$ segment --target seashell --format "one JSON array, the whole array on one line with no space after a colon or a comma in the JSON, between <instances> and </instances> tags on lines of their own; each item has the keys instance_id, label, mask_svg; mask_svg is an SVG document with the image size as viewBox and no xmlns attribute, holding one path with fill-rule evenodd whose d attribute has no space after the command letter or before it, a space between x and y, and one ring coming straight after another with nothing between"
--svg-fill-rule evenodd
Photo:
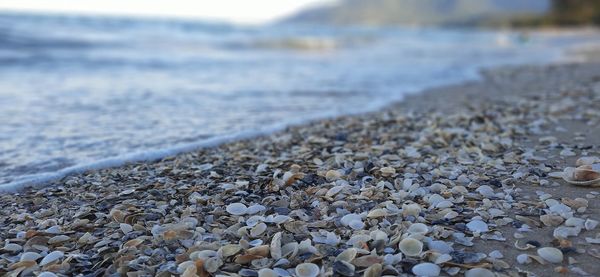
<instances>
[{"instance_id":1,"label":"seashell","mask_svg":"<svg viewBox=\"0 0 600 277\"><path fill-rule=\"evenodd\" d=\"M248 249L246 254L259 256L261 257L265 257L269 255L270 247L267 245L260 245L262 246L258 246Z\"/></svg>"},{"instance_id":2,"label":"seashell","mask_svg":"<svg viewBox=\"0 0 600 277\"><path fill-rule=\"evenodd\" d=\"M2 248L4 251L16 253L16 252L20 252L23 248L21 245L13 243L6 243L4 247Z\"/></svg>"},{"instance_id":3,"label":"seashell","mask_svg":"<svg viewBox=\"0 0 600 277\"><path fill-rule=\"evenodd\" d=\"M424 235L428 233L429 231L429 230L428 226L422 223L413 223L415 224L411 224L407 231L411 234L420 234Z\"/></svg>"},{"instance_id":4,"label":"seashell","mask_svg":"<svg viewBox=\"0 0 600 277\"><path fill-rule=\"evenodd\" d=\"M277 232L273 237L270 244L270 253L272 258L275 259L281 259L283 255L282 254L281 240L282 234L281 232Z\"/></svg>"},{"instance_id":5,"label":"seashell","mask_svg":"<svg viewBox=\"0 0 600 277\"><path fill-rule=\"evenodd\" d=\"M42 272L38 275L36 276L41 277L57 277L57 275L55 273L47 271L43 271L45 272Z\"/></svg>"},{"instance_id":6,"label":"seashell","mask_svg":"<svg viewBox=\"0 0 600 277\"><path fill-rule=\"evenodd\" d=\"M333 270L341 275L346 276L354 276L355 274L355 266L352 264L348 262L340 260L333 262Z\"/></svg>"},{"instance_id":7,"label":"seashell","mask_svg":"<svg viewBox=\"0 0 600 277\"><path fill-rule=\"evenodd\" d=\"M380 170L382 176L394 176L392 175L396 174L396 170L392 167L382 167Z\"/></svg>"},{"instance_id":8,"label":"seashell","mask_svg":"<svg viewBox=\"0 0 600 277\"><path fill-rule=\"evenodd\" d=\"M363 277L380 277L382 272L382 268L383 268L381 264L374 264L367 268L363 274Z\"/></svg>"},{"instance_id":9,"label":"seashell","mask_svg":"<svg viewBox=\"0 0 600 277\"><path fill-rule=\"evenodd\" d=\"M559 226L564 220L564 218L560 216L551 214L548 214L540 216L540 220L544 225L553 227L554 226Z\"/></svg>"},{"instance_id":10,"label":"seashell","mask_svg":"<svg viewBox=\"0 0 600 277\"><path fill-rule=\"evenodd\" d=\"M259 269L263 268L267 268L271 266L273 261L268 258L260 258L258 259L252 260L251 263L252 267Z\"/></svg>"},{"instance_id":11,"label":"seashell","mask_svg":"<svg viewBox=\"0 0 600 277\"><path fill-rule=\"evenodd\" d=\"M484 222L480 220L471 220L470 222L466 224L467 228L472 232L482 233L490 231L489 230L488 225Z\"/></svg>"},{"instance_id":12,"label":"seashell","mask_svg":"<svg viewBox=\"0 0 600 277\"><path fill-rule=\"evenodd\" d=\"M177 271L181 273L185 272L187 269L192 268L193 268L194 272L197 270L196 265L197 264L193 261L187 261L180 263L177 268Z\"/></svg>"},{"instance_id":13,"label":"seashell","mask_svg":"<svg viewBox=\"0 0 600 277\"><path fill-rule=\"evenodd\" d=\"M342 175L341 174L339 171L335 170L328 170L325 175L326 180L330 182L340 179Z\"/></svg>"},{"instance_id":14,"label":"seashell","mask_svg":"<svg viewBox=\"0 0 600 277\"><path fill-rule=\"evenodd\" d=\"M516 258L516 259L519 264L527 264L531 263L531 259L530 259L529 255L525 254L519 254Z\"/></svg>"},{"instance_id":15,"label":"seashell","mask_svg":"<svg viewBox=\"0 0 600 277\"><path fill-rule=\"evenodd\" d=\"M204 261L204 268L207 272L212 273L216 272L223 264L223 262L220 258L216 257L212 257L207 259Z\"/></svg>"},{"instance_id":16,"label":"seashell","mask_svg":"<svg viewBox=\"0 0 600 277\"><path fill-rule=\"evenodd\" d=\"M246 214L247 210L248 210L247 206L242 203L231 203L226 207L226 211L230 214L234 215L239 216Z\"/></svg>"},{"instance_id":17,"label":"seashell","mask_svg":"<svg viewBox=\"0 0 600 277\"><path fill-rule=\"evenodd\" d=\"M570 218L568 218L564 223L565 226L572 227L584 227L584 224L585 220L580 218L572 217Z\"/></svg>"},{"instance_id":18,"label":"seashell","mask_svg":"<svg viewBox=\"0 0 600 277\"><path fill-rule=\"evenodd\" d=\"M564 169L563 174L563 180L570 184L581 186L586 186L595 187L600 186L600 172L592 169L592 166L588 165L584 165L577 168L568 167Z\"/></svg>"},{"instance_id":19,"label":"seashell","mask_svg":"<svg viewBox=\"0 0 600 277\"><path fill-rule=\"evenodd\" d=\"M64 253L61 251L53 251L44 257L40 263L40 266L43 266L54 262L57 261L63 257L64 257Z\"/></svg>"},{"instance_id":20,"label":"seashell","mask_svg":"<svg viewBox=\"0 0 600 277\"><path fill-rule=\"evenodd\" d=\"M387 211L384 209L373 209L375 210L371 210L367 215L368 218L378 218L387 216Z\"/></svg>"},{"instance_id":21,"label":"seashell","mask_svg":"<svg viewBox=\"0 0 600 277\"><path fill-rule=\"evenodd\" d=\"M589 231L590 230L592 230L596 228L600 222L596 220L588 219L587 219L584 224L585 229Z\"/></svg>"},{"instance_id":22,"label":"seashell","mask_svg":"<svg viewBox=\"0 0 600 277\"><path fill-rule=\"evenodd\" d=\"M343 261L350 262L355 259L356 256L358 252L356 248L348 248L341 252L335 259L335 261Z\"/></svg>"},{"instance_id":23,"label":"seashell","mask_svg":"<svg viewBox=\"0 0 600 277\"><path fill-rule=\"evenodd\" d=\"M241 254L243 255L238 255L234 260L235 263L238 264L247 264L254 260L264 258L262 257L257 255L245 254Z\"/></svg>"},{"instance_id":24,"label":"seashell","mask_svg":"<svg viewBox=\"0 0 600 277\"><path fill-rule=\"evenodd\" d=\"M144 242L144 240L139 238L138 238L127 241L123 244L123 248L136 247L140 245L140 244Z\"/></svg>"},{"instance_id":25,"label":"seashell","mask_svg":"<svg viewBox=\"0 0 600 277\"><path fill-rule=\"evenodd\" d=\"M452 260L453 259L451 255L447 254L442 254L435 258L435 264L440 264L448 262Z\"/></svg>"},{"instance_id":26,"label":"seashell","mask_svg":"<svg viewBox=\"0 0 600 277\"><path fill-rule=\"evenodd\" d=\"M296 272L297 277L314 277L318 276L320 272L320 268L315 264L311 263L302 263L298 265L297 265L295 269L295 274Z\"/></svg>"},{"instance_id":27,"label":"seashell","mask_svg":"<svg viewBox=\"0 0 600 277\"><path fill-rule=\"evenodd\" d=\"M379 264L383 262L383 258L378 256L371 255L367 255L361 257L355 258L352 262L355 266L365 268L375 264Z\"/></svg>"},{"instance_id":28,"label":"seashell","mask_svg":"<svg viewBox=\"0 0 600 277\"><path fill-rule=\"evenodd\" d=\"M346 226L350 227L355 230L359 230L363 229L365 225L364 224L360 215L356 214L348 214L343 216L340 220L341 223L345 226Z\"/></svg>"},{"instance_id":29,"label":"seashell","mask_svg":"<svg viewBox=\"0 0 600 277\"><path fill-rule=\"evenodd\" d=\"M595 164L596 163L600 163L600 158L598 157L580 157L576 162L576 166L591 165Z\"/></svg>"},{"instance_id":30,"label":"seashell","mask_svg":"<svg viewBox=\"0 0 600 277\"><path fill-rule=\"evenodd\" d=\"M246 214L250 214L251 215L256 214L265 210L266 210L266 207L262 205L256 204L255 205L249 206L246 211Z\"/></svg>"},{"instance_id":31,"label":"seashell","mask_svg":"<svg viewBox=\"0 0 600 277\"><path fill-rule=\"evenodd\" d=\"M263 268L258 271L258 277L278 277L279 275L277 272L271 269L267 268Z\"/></svg>"},{"instance_id":32,"label":"seashell","mask_svg":"<svg viewBox=\"0 0 600 277\"><path fill-rule=\"evenodd\" d=\"M206 260L212 257L218 256L217 255L217 251L211 250L202 250L198 251L191 252L189 256L190 260Z\"/></svg>"},{"instance_id":33,"label":"seashell","mask_svg":"<svg viewBox=\"0 0 600 277\"><path fill-rule=\"evenodd\" d=\"M133 231L133 227L129 224L125 223L120 223L120 229L124 234L128 234L129 232Z\"/></svg>"},{"instance_id":34,"label":"seashell","mask_svg":"<svg viewBox=\"0 0 600 277\"><path fill-rule=\"evenodd\" d=\"M545 260L551 263L561 263L563 260L563 255L562 251L556 248L552 247L544 247L537 250L538 255Z\"/></svg>"},{"instance_id":35,"label":"seashell","mask_svg":"<svg viewBox=\"0 0 600 277\"><path fill-rule=\"evenodd\" d=\"M196 265L191 265L193 266L188 266L183 272L181 275L181 277L197 277L198 275L196 274L198 270Z\"/></svg>"},{"instance_id":36,"label":"seashell","mask_svg":"<svg viewBox=\"0 0 600 277\"><path fill-rule=\"evenodd\" d=\"M297 242L291 242L282 246L282 256L285 257L290 258L290 259L295 257L296 256L298 252L299 246Z\"/></svg>"},{"instance_id":37,"label":"seashell","mask_svg":"<svg viewBox=\"0 0 600 277\"><path fill-rule=\"evenodd\" d=\"M495 277L496 275L491 271L487 269L483 268L472 268L465 272L465 277Z\"/></svg>"},{"instance_id":38,"label":"seashell","mask_svg":"<svg viewBox=\"0 0 600 277\"><path fill-rule=\"evenodd\" d=\"M19 261L23 262L24 261L35 261L40 258L43 257L39 254L34 252L26 252L22 254Z\"/></svg>"},{"instance_id":39,"label":"seashell","mask_svg":"<svg viewBox=\"0 0 600 277\"><path fill-rule=\"evenodd\" d=\"M439 276L441 269L438 265L431 263L421 263L414 266L413 265L412 272L417 276L427 276L425 277L434 276Z\"/></svg>"},{"instance_id":40,"label":"seashell","mask_svg":"<svg viewBox=\"0 0 600 277\"><path fill-rule=\"evenodd\" d=\"M412 257L420 255L422 251L423 247L423 243L420 241L413 238L406 238L399 242L399 248L404 255Z\"/></svg>"},{"instance_id":41,"label":"seashell","mask_svg":"<svg viewBox=\"0 0 600 277\"><path fill-rule=\"evenodd\" d=\"M220 250L219 250L223 258L225 258L236 255L237 254L242 250L242 247L236 244L229 244L220 248ZM190 257L191 259L191 254Z\"/></svg>"},{"instance_id":42,"label":"seashell","mask_svg":"<svg viewBox=\"0 0 600 277\"><path fill-rule=\"evenodd\" d=\"M66 235L58 235L53 237L48 240L48 244L59 244L67 241L70 240L70 237Z\"/></svg>"},{"instance_id":43,"label":"seashell","mask_svg":"<svg viewBox=\"0 0 600 277\"><path fill-rule=\"evenodd\" d=\"M255 226L250 230L250 236L253 237L258 237L262 235L267 229L267 225L266 224L261 222Z\"/></svg>"},{"instance_id":44,"label":"seashell","mask_svg":"<svg viewBox=\"0 0 600 277\"><path fill-rule=\"evenodd\" d=\"M414 216L416 217L420 215L421 209L420 205L415 203L411 203L413 204L403 204L402 207L402 214L404 217L409 216Z\"/></svg>"}]
</instances>

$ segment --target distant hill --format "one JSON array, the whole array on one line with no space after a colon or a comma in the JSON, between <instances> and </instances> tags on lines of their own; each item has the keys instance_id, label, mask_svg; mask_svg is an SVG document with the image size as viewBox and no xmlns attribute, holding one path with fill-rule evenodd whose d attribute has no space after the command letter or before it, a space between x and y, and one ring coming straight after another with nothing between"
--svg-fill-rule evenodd
<instances>
[{"instance_id":1,"label":"distant hill","mask_svg":"<svg viewBox=\"0 0 600 277\"><path fill-rule=\"evenodd\" d=\"M551 6L549 0L343 0L332 5L317 7L302 11L284 20L283 22L332 24L347 25L458 25L493 24L517 17L524 17L540 15L548 12Z\"/></svg>"}]
</instances>

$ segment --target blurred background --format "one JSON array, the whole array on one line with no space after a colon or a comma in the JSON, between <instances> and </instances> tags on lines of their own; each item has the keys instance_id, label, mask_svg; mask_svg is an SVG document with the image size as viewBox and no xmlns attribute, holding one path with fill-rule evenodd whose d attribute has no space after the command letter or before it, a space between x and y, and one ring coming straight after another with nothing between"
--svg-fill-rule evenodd
<instances>
[{"instance_id":1,"label":"blurred background","mask_svg":"<svg viewBox=\"0 0 600 277\"><path fill-rule=\"evenodd\" d=\"M225 138L231 139L249 132L266 133L282 126L318 118L377 110L409 93L415 93L425 88L475 79L482 68L507 65L538 64L589 59L595 55L600 39L596 27L600 22L600 0L342 0L338 1L296 0L215 1L201 0L142 1L138 0L1 0L0 5L0 167L0 184L40 178L66 168L107 165L148 157L158 157Z\"/></svg>"}]
</instances>

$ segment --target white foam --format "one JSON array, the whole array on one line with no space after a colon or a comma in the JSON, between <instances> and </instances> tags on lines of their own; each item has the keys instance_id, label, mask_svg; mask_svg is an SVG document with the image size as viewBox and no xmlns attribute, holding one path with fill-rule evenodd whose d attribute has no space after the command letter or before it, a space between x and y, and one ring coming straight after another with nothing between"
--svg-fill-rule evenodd
<instances>
[{"instance_id":1,"label":"white foam","mask_svg":"<svg viewBox=\"0 0 600 277\"><path fill-rule=\"evenodd\" d=\"M402 94L392 98L373 102L351 112L329 111L321 113L308 117L299 118L281 123L268 126L258 130L249 130L236 133L213 137L195 142L179 145L174 147L138 152L102 159L88 163L84 163L65 168L55 172L28 175L20 178L12 182L0 185L0 193L15 193L29 187L38 188L53 185L52 181L58 180L70 175L79 174L92 170L96 170L117 167L132 163L156 161L168 157L205 148L215 147L225 143L248 139L271 134L287 129L285 128L306 124L312 121L338 117L340 116L361 114L381 109L395 102L401 101L404 95L414 93L414 91Z\"/></svg>"}]
</instances>

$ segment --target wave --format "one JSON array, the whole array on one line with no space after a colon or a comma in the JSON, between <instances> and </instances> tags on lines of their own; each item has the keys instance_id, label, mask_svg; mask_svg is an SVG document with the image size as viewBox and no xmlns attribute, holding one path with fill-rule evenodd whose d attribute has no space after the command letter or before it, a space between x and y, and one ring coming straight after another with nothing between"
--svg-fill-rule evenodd
<instances>
[{"instance_id":1,"label":"wave","mask_svg":"<svg viewBox=\"0 0 600 277\"><path fill-rule=\"evenodd\" d=\"M316 120L322 120L345 116L357 115L375 111L387 107L392 103L400 101L407 95L418 92L419 91L407 91L406 93L392 98L373 102L363 107L350 112L346 112L330 111L314 114L310 116L271 125L258 130L248 130L230 134L217 136L168 148L157 149L148 151L143 151L107 158L91 162L79 164L65 168L55 172L51 172L22 176L11 182L4 184L0 184L0 193L15 193L30 187L37 188L53 185L53 181L59 180L71 175L82 174L91 170L98 170L117 167L139 162L151 162L160 160L164 158L184 153L192 152L200 149L214 147L227 143L264 136L279 132L291 127L307 124Z\"/></svg>"}]
</instances>

